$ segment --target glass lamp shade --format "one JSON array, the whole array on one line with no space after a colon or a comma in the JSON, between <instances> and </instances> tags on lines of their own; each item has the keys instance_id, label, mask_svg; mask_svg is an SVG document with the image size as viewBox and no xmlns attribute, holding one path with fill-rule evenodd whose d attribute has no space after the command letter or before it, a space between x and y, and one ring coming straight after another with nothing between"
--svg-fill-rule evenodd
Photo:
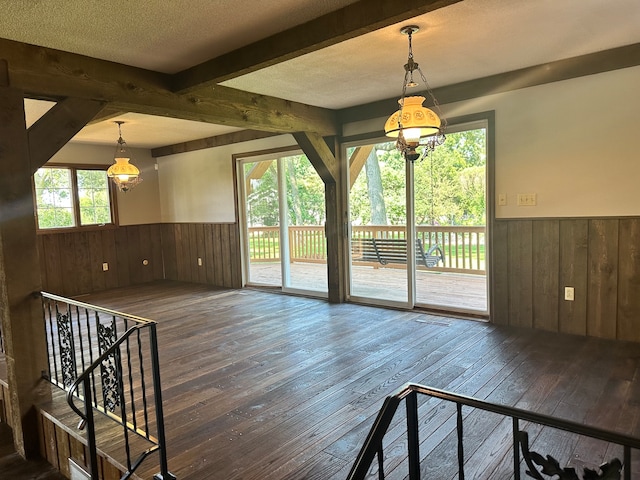
<instances>
[{"instance_id":1,"label":"glass lamp shade","mask_svg":"<svg viewBox=\"0 0 640 480\"><path fill-rule=\"evenodd\" d=\"M132 178L138 177L140 173L139 169L132 164L129 163L129 158L124 158L115 158L116 163L110 166L107 172L108 177L111 178L116 177L122 181L126 181Z\"/></svg>"},{"instance_id":2,"label":"glass lamp shade","mask_svg":"<svg viewBox=\"0 0 640 480\"><path fill-rule=\"evenodd\" d=\"M139 169L134 165L129 163L129 157L116 157L115 159L116 163L110 166L107 172L107 176L112 179L120 191L126 192L128 191L142 181Z\"/></svg>"},{"instance_id":3,"label":"glass lamp shade","mask_svg":"<svg viewBox=\"0 0 640 480\"><path fill-rule=\"evenodd\" d=\"M407 143L418 143L420 138L435 135L441 133L441 121L436 113L421 104L425 101L425 97L419 96L413 96L398 100L401 108L392 114L387 120L385 124L385 134L390 137L397 138L401 130ZM400 112L402 112L402 118L399 120Z\"/></svg>"}]
</instances>

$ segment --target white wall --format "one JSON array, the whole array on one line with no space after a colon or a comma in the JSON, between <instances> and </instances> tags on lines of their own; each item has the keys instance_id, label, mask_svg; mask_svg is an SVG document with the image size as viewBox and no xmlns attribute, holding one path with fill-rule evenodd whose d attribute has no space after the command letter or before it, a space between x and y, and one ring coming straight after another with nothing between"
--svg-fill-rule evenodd
<instances>
[{"instance_id":1,"label":"white wall","mask_svg":"<svg viewBox=\"0 0 640 480\"><path fill-rule=\"evenodd\" d=\"M140 169L143 182L127 193L117 192L118 213L120 225L127 225L159 223L161 218L160 213L158 178L158 173L155 169L155 160L150 156L150 150L130 148L133 163ZM75 143L67 143L57 154L53 156L49 163L91 164L106 165L112 165L116 146L103 146Z\"/></svg>"},{"instance_id":2,"label":"white wall","mask_svg":"<svg viewBox=\"0 0 640 480\"><path fill-rule=\"evenodd\" d=\"M640 215L640 157L637 138L640 132L640 96L637 91L640 81L640 66L504 93L443 106L443 113L448 118L495 109L496 125L495 179L496 195L504 192L507 196L507 206L496 206L497 218L611 216ZM382 129L385 118L349 125L343 134L348 135ZM536 193L538 206L528 207L515 205L517 193Z\"/></svg>"},{"instance_id":3,"label":"white wall","mask_svg":"<svg viewBox=\"0 0 640 480\"><path fill-rule=\"evenodd\" d=\"M640 80L640 66L504 93L443 106L443 112L448 118L495 109L496 123L495 181L496 193L507 194L507 206L496 206L497 218L608 216L640 215L640 155L636 146L640 122L640 96L636 93ZM163 222L235 222L235 203L232 155L294 145L295 141L289 134L276 137L152 159L148 150L132 149L135 164L142 170L144 182L126 194L118 193L120 223L124 225ZM51 160L55 162L111 164L115 147L68 144ZM385 118L345 125L344 136L382 130ZM526 207L516 205L517 193L536 193L538 206ZM160 171L153 169L156 160Z\"/></svg>"},{"instance_id":4,"label":"white wall","mask_svg":"<svg viewBox=\"0 0 640 480\"><path fill-rule=\"evenodd\" d=\"M236 221L235 199L232 154L244 153L287 146L296 144L291 134L275 137L163 157L158 158L160 195L162 222L232 223Z\"/></svg>"}]
</instances>

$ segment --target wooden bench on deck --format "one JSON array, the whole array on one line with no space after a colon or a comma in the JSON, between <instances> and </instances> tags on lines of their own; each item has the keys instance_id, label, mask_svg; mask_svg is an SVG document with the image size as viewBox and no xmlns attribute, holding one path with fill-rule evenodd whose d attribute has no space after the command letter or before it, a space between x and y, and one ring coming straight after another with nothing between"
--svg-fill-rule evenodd
<instances>
[{"instance_id":1,"label":"wooden bench on deck","mask_svg":"<svg viewBox=\"0 0 640 480\"><path fill-rule=\"evenodd\" d=\"M390 263L394 263L407 264L407 239L375 238L358 238L352 240L354 260L369 262L377 262L384 266ZM439 245L433 245L425 252L421 239L416 238L415 243L415 248L416 266L422 265L428 268L436 267L441 261L444 265L444 254Z\"/></svg>"}]
</instances>

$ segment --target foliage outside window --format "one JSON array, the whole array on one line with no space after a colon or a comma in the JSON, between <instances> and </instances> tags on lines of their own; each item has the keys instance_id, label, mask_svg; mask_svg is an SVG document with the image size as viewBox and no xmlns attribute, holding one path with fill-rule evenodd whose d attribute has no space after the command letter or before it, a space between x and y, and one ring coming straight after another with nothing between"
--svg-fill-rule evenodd
<instances>
[{"instance_id":1,"label":"foliage outside window","mask_svg":"<svg viewBox=\"0 0 640 480\"><path fill-rule=\"evenodd\" d=\"M282 163L285 173L284 177L289 225L322 225L325 221L325 207L324 184L305 155L295 155L282 158ZM278 181L277 164L276 160L267 160L268 166L259 178L251 178L250 191L247 198L248 211L247 216L249 226L275 226L279 224ZM256 164L252 162L244 165L245 178L250 178L250 173Z\"/></svg>"},{"instance_id":2,"label":"foliage outside window","mask_svg":"<svg viewBox=\"0 0 640 480\"><path fill-rule=\"evenodd\" d=\"M486 224L485 180L486 160L486 129L474 129L446 134L446 141L426 158L414 163L415 189L415 225L481 226ZM363 174L358 176L352 187L350 205L353 225L397 225L405 223L405 161L400 152L396 150L394 142L385 142L374 146L365 164ZM351 155L355 147L347 149L347 156Z\"/></svg>"},{"instance_id":3,"label":"foliage outside window","mask_svg":"<svg viewBox=\"0 0 640 480\"><path fill-rule=\"evenodd\" d=\"M52 229L108 225L114 223L113 206L113 201L106 171L99 169L71 167L42 167L34 174L34 181L37 217L37 224L39 229Z\"/></svg>"}]
</instances>

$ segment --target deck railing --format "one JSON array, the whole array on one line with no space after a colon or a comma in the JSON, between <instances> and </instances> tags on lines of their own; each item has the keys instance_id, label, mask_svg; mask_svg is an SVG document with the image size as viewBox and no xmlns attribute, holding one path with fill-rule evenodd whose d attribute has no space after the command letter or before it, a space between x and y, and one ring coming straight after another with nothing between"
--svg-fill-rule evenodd
<instances>
[{"instance_id":1,"label":"deck railing","mask_svg":"<svg viewBox=\"0 0 640 480\"><path fill-rule=\"evenodd\" d=\"M99 479L97 452L100 447L96 442L95 412L102 413L108 422L120 427L121 437L119 442L110 441L111 446L120 442L123 450L116 455L122 455L126 471L121 480L129 479L141 463L152 453L159 452L159 472L155 478L171 480L176 478L168 471L157 341L156 323L150 320L117 312L43 292L43 307L49 363L48 381L67 391L68 404L81 418L79 428L86 428L89 457L87 466L92 480ZM75 405L76 399L84 404L81 409Z\"/></svg>"},{"instance_id":2,"label":"deck railing","mask_svg":"<svg viewBox=\"0 0 640 480\"><path fill-rule=\"evenodd\" d=\"M571 467L562 468L556 459L529 450L529 440L527 432L521 429L521 421L544 426L611 443L623 447L623 462L613 459L599 468L608 472L608 476L589 476L584 478L618 478L622 469L625 480L631 480L631 449L640 449L640 439L574 422L515 408L484 401L473 398L415 384L409 384L385 399L384 403L346 480L363 480L371 477L371 470L377 470L378 480L385 480L385 453L383 447L383 440L402 401L406 401L407 449L404 458L407 462L408 480L419 480L421 476L421 465L419 427L418 394L442 400L454 404L456 409L457 457L457 478L464 480L465 476L464 422L463 407L479 409L501 415L512 420L512 431L513 473L508 478L521 479L520 464L523 459L527 473L530 477L540 480L545 480L542 474L555 478L555 474L564 479L579 479ZM376 465L372 464L377 457Z\"/></svg>"},{"instance_id":3,"label":"deck railing","mask_svg":"<svg viewBox=\"0 0 640 480\"><path fill-rule=\"evenodd\" d=\"M426 252L433 245L439 245L444 253L444 265L433 269L434 270L485 275L485 244L486 228L482 226L422 226L416 226L416 236L421 239ZM324 226L290 226L288 230L289 234L289 254L291 262L326 263L326 246ZM279 227L248 227L250 258L252 262L271 262L280 260L280 236ZM406 232L405 226L352 226L352 239L369 238L405 238Z\"/></svg>"}]
</instances>

